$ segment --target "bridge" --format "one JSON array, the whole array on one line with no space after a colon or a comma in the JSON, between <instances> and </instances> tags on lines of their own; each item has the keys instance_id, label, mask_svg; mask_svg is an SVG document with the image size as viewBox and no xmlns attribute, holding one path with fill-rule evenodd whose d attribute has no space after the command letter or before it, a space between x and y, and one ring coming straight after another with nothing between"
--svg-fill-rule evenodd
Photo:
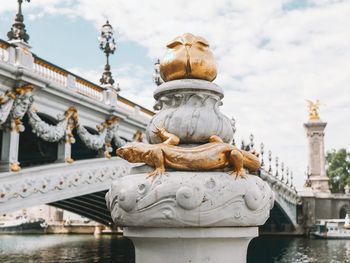
<instances>
[{"instance_id":1,"label":"bridge","mask_svg":"<svg viewBox=\"0 0 350 263\"><path fill-rule=\"evenodd\" d=\"M128 141L132 141L135 133L144 131L154 113L120 96L116 90L104 88L44 60L20 47L2 40L0 47L0 78L1 82L0 112L2 128L0 179L0 212L5 213L40 204L50 204L87 217L106 225L113 225L105 204L104 195L112 181L137 169L130 164L116 157L112 157L118 147ZM273 175L266 169L262 169L260 176L269 183L276 193L276 204L269 223L276 225L278 229L287 224L297 228L297 207L300 201L291 183Z\"/></svg>"},{"instance_id":2,"label":"bridge","mask_svg":"<svg viewBox=\"0 0 350 263\"><path fill-rule=\"evenodd\" d=\"M1 136L0 175L0 210L2 214L36 205L49 204L79 214L108 226L114 226L107 208L104 197L113 180L131 173L147 172L147 167L130 164L115 156L115 150L122 145L133 140L143 140L143 133L155 113L121 96L119 90L111 82L98 85L50 62L32 53L25 39L6 41L0 39L0 132ZM264 148L261 144L260 154L262 170L256 175L268 182L275 194L275 204L268 221L260 230L264 232L287 232L302 233L304 225L311 226L315 221L315 204L315 196L303 195L297 192L293 183L293 175L278 162L272 168L272 155L269 151L267 163L264 159ZM242 144L241 149L249 150L255 147L252 137L249 145ZM157 85L161 85L161 80L156 73L155 80ZM342 209L347 201L341 197Z\"/></svg>"}]
</instances>

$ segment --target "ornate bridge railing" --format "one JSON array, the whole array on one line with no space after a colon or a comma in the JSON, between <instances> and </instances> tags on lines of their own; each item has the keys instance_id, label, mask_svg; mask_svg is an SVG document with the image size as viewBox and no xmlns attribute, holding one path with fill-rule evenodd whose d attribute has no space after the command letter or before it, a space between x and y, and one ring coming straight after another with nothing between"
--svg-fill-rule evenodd
<instances>
[{"instance_id":1,"label":"ornate bridge railing","mask_svg":"<svg viewBox=\"0 0 350 263\"><path fill-rule=\"evenodd\" d=\"M71 211L75 209L74 199L83 196L87 196L108 190L113 180L128 174L131 167L128 163L120 159L114 158L110 160L102 158L78 161L68 166L62 163L39 166L40 167L27 168L15 174L10 172L0 174L0 209L1 213L6 213L33 206L51 203L55 202L59 207L61 200L63 206L65 200L72 200ZM100 200L92 200L85 205L85 211L81 211L85 215L107 225L111 224L109 213L106 208L104 199Z\"/></svg>"},{"instance_id":2,"label":"ornate bridge railing","mask_svg":"<svg viewBox=\"0 0 350 263\"><path fill-rule=\"evenodd\" d=\"M284 162L280 162L279 158L277 157L273 160L271 151L268 151L267 161L264 155L265 151L263 142L262 144L261 142L259 152L258 150L261 163L261 168L259 176L264 180L268 182L270 186L273 190L275 194L275 202L277 203L281 210L294 226L298 226L297 219L297 206L301 204L301 199L297 192L295 187L293 184L293 172L289 170L289 168L285 166ZM249 144L246 144L242 139L241 149L252 151L257 151L255 150L254 136L250 134L249 140ZM234 118L233 121L233 128L234 132L236 131Z\"/></svg>"}]
</instances>

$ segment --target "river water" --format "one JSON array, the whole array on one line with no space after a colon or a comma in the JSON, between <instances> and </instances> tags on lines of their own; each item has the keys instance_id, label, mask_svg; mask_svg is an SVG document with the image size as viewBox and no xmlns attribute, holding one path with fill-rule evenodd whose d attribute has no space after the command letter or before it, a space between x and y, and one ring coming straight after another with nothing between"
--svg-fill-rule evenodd
<instances>
[{"instance_id":1,"label":"river water","mask_svg":"<svg viewBox=\"0 0 350 263\"><path fill-rule=\"evenodd\" d=\"M67 262L81 262L134 263L134 249L132 244L127 238L111 236L75 235L0 235L0 262L11 262L15 263L28 262L48 262L52 263ZM249 246L248 255L248 263L262 263L266 262L283 263L287 262L298 263L296 262L339 263L350 262L350 240L320 240L304 238L286 237L260 237L253 240Z\"/></svg>"}]
</instances>

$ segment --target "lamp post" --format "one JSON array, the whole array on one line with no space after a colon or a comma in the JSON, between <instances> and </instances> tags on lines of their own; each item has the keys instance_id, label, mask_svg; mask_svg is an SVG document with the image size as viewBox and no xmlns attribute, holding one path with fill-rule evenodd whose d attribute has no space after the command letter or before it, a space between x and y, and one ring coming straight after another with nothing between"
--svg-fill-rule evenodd
<instances>
[{"instance_id":1,"label":"lamp post","mask_svg":"<svg viewBox=\"0 0 350 263\"><path fill-rule=\"evenodd\" d=\"M164 82L161 77L160 74L160 61L158 58L154 64L154 68L153 79L154 83L158 86L162 84Z\"/></svg>"},{"instance_id":2,"label":"lamp post","mask_svg":"<svg viewBox=\"0 0 350 263\"><path fill-rule=\"evenodd\" d=\"M112 74L110 70L111 68L109 62L109 56L114 53L116 49L116 45L115 41L113 37L113 27L110 25L108 19L105 24L102 26L101 30L101 34L99 38L98 38L100 45L100 49L105 53L106 57L106 64L104 68L104 71L100 80L101 85L104 86L113 86L114 82L115 82L112 76Z\"/></svg>"},{"instance_id":3,"label":"lamp post","mask_svg":"<svg viewBox=\"0 0 350 263\"><path fill-rule=\"evenodd\" d=\"M25 27L24 20L22 12L22 6L23 0L17 0L18 2L18 10L16 15L15 20L12 26L10 31L7 34L9 41L17 40L21 41L21 40L25 42L26 43L28 43L29 37L29 36L26 32ZM30 2L30 0L26 0L24 1Z\"/></svg>"}]
</instances>

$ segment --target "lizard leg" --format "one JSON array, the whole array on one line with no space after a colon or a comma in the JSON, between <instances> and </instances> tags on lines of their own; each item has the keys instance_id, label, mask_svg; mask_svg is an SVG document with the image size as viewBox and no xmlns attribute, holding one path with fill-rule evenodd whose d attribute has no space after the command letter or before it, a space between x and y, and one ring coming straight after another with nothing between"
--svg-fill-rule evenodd
<instances>
[{"instance_id":1,"label":"lizard leg","mask_svg":"<svg viewBox=\"0 0 350 263\"><path fill-rule=\"evenodd\" d=\"M209 142L212 143L224 143L222 139L218 136L216 135L212 135L211 137L210 135Z\"/></svg>"},{"instance_id":2,"label":"lizard leg","mask_svg":"<svg viewBox=\"0 0 350 263\"><path fill-rule=\"evenodd\" d=\"M156 168L154 171L149 173L147 177L148 178L152 177L153 178L157 177L155 176L159 176L163 174L164 174L165 170L164 168Z\"/></svg>"},{"instance_id":3,"label":"lizard leg","mask_svg":"<svg viewBox=\"0 0 350 263\"><path fill-rule=\"evenodd\" d=\"M165 170L164 161L163 151L161 149L157 149L157 150L152 151L149 156L149 159L151 159L151 166L155 167L155 169L154 171L149 173L147 177L147 178L151 177L155 177L164 174Z\"/></svg>"},{"instance_id":4,"label":"lizard leg","mask_svg":"<svg viewBox=\"0 0 350 263\"><path fill-rule=\"evenodd\" d=\"M154 133L161 139L163 144L172 145L176 146L177 145L180 143L180 138L177 136L166 131L166 130L162 124L159 127L155 125L156 129L156 130Z\"/></svg>"},{"instance_id":5,"label":"lizard leg","mask_svg":"<svg viewBox=\"0 0 350 263\"><path fill-rule=\"evenodd\" d=\"M230 156L229 161L230 163L233 167L233 171L228 174L233 175L237 176L235 177L239 176L244 178L246 174L243 166L243 156L240 150L235 149L230 152Z\"/></svg>"}]
</instances>

